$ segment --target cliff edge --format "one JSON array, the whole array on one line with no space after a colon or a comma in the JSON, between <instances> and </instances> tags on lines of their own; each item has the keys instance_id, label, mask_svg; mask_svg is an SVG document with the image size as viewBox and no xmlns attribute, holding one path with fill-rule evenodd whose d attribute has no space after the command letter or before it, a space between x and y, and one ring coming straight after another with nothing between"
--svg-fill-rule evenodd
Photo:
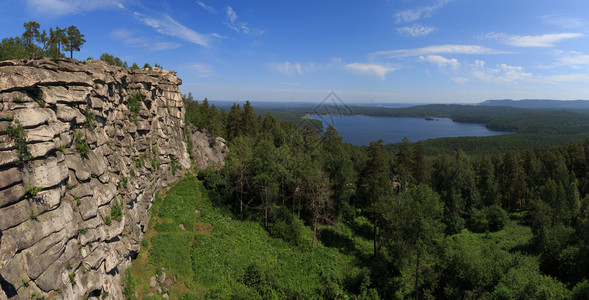
<instances>
[{"instance_id":1,"label":"cliff edge","mask_svg":"<svg viewBox=\"0 0 589 300\"><path fill-rule=\"evenodd\" d=\"M121 278L123 271L139 250L142 236L147 227L149 209L156 191L176 179L182 169L191 166L183 134L185 109L178 86L182 83L175 73L157 68L131 71L94 60L83 62L68 59L42 60L0 61L0 286L0 298L28 299L35 296L75 299L104 295L111 299L122 299Z\"/></svg>"}]
</instances>

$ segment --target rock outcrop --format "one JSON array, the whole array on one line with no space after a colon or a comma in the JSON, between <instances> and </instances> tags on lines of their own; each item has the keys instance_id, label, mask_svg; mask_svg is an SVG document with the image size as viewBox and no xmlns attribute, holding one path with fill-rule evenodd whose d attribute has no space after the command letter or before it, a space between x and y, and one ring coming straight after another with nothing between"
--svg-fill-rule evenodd
<instances>
[{"instance_id":1,"label":"rock outcrop","mask_svg":"<svg viewBox=\"0 0 589 300\"><path fill-rule=\"evenodd\" d=\"M156 191L176 179L181 169L191 166L183 135L185 106L178 88L182 81L172 72L158 69L133 71L92 60L81 62L67 59L41 60L0 62L0 283L1 287L0 298L28 299L34 296L80 299L86 296L108 295L110 299L122 299L120 280L123 271L137 253L149 219L148 213Z\"/></svg>"}]
</instances>

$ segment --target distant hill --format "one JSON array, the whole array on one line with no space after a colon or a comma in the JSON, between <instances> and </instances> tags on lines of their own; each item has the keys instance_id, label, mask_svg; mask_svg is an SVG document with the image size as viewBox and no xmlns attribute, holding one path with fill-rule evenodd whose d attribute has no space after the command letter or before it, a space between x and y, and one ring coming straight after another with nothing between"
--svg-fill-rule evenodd
<instances>
[{"instance_id":1,"label":"distant hill","mask_svg":"<svg viewBox=\"0 0 589 300\"><path fill-rule=\"evenodd\" d=\"M532 99L516 100L506 99L504 100L488 100L481 103L478 105L485 106L504 106L520 108L535 109L578 109L589 110L589 100L558 100L536 99Z\"/></svg>"}]
</instances>

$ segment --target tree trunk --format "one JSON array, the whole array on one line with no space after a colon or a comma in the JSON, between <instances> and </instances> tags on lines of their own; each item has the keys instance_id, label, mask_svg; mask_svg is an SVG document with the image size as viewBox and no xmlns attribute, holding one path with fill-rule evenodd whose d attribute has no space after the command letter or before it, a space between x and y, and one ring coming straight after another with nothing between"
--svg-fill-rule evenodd
<instances>
[{"instance_id":1,"label":"tree trunk","mask_svg":"<svg viewBox=\"0 0 589 300\"><path fill-rule=\"evenodd\" d=\"M377 221L376 204L376 200L373 200L373 235L374 233L373 239L374 257L376 257L377 253ZM373 199L375 199L374 196Z\"/></svg>"},{"instance_id":2,"label":"tree trunk","mask_svg":"<svg viewBox=\"0 0 589 300\"><path fill-rule=\"evenodd\" d=\"M313 228L313 237L312 246L313 250L315 248L316 238L317 225L318 224L314 223Z\"/></svg>"},{"instance_id":3,"label":"tree trunk","mask_svg":"<svg viewBox=\"0 0 589 300\"><path fill-rule=\"evenodd\" d=\"M419 275L420 257L420 253L418 249L417 254L416 266L415 283L415 299L418 300L419 298L419 289L418 291L419 285Z\"/></svg>"}]
</instances>

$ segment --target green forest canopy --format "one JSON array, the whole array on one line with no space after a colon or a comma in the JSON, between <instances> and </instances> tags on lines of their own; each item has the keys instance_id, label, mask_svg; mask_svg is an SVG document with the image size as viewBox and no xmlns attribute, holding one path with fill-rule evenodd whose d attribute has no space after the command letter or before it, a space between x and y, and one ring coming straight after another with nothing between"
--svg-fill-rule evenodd
<instances>
[{"instance_id":1,"label":"green forest canopy","mask_svg":"<svg viewBox=\"0 0 589 300\"><path fill-rule=\"evenodd\" d=\"M188 130L207 129L228 140L230 149L225 168L219 171L209 170L200 171L200 177L213 205L225 207L237 222L231 226L246 226L256 221L273 238L282 240L298 250L292 256L304 256L315 248L337 249L346 261L352 257L353 267L331 265L332 271L321 270L324 284L313 291L299 289L296 282L272 281L271 277L282 278L281 272L293 272L270 264L257 271L255 282L243 277L245 266L229 272L220 286L204 288L209 298L237 296L245 291L263 298L300 297L309 298L333 295L337 297L399 299L406 298L585 299L589 290L589 179L589 141L544 149L512 151L491 155L470 156L459 150L450 155L427 156L425 142L411 143L406 139L393 154L379 140L366 147L352 147L342 141L335 128L329 127L321 136L311 129L300 129L291 123L278 121L272 114L256 115L248 101L243 107L234 103L229 112L208 103L186 99ZM233 229L216 224L212 230L229 235Z\"/></svg>"}]
</instances>

